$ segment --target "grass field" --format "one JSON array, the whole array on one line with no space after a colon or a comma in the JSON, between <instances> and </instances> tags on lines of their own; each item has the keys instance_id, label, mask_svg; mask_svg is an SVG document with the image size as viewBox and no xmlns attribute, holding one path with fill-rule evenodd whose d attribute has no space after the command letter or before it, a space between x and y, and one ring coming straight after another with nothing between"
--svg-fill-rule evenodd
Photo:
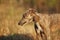
<instances>
[{"instance_id":1,"label":"grass field","mask_svg":"<svg viewBox=\"0 0 60 40\"><path fill-rule=\"evenodd\" d=\"M33 22L26 25L25 26L20 26L20 25L18 25L19 20L20 20L25 10L24 10L24 7L18 5L13 5L13 4L12 5L11 4L0 4L0 40L34 40L29 37L26 37L27 39L25 39L25 34L29 35L30 36L30 33L33 36L35 35L35 30L34 31ZM51 34L52 35L52 40L60 40L60 29L58 29L58 27L55 28L54 27L52 27L53 31ZM17 35L17 37L15 36L15 34L20 34L20 36ZM23 36L21 34L24 34ZM21 39L19 39L20 37ZM3 36L3 35L5 35ZM5 37L5 36L7 36ZM60 27L59 28L60 28ZM11 35L12 35L12 36ZM22 38L21 37L22 37ZM16 39L17 38L17 39Z\"/></svg>"},{"instance_id":2,"label":"grass field","mask_svg":"<svg viewBox=\"0 0 60 40\"><path fill-rule=\"evenodd\" d=\"M20 25L18 25L18 22L20 21L21 18L23 13L24 13L25 10L24 9L23 7L17 5L11 5L11 4L0 4L0 36L2 36L2 37L0 37L1 40L3 39L3 40L7 40L8 35L11 35L14 37L13 35L15 35L15 34L20 34L20 35L24 38L25 34L33 34L35 32L31 30L35 30L33 29L33 25L32 25L33 23L30 23L28 25L25 25L25 26L20 26ZM3 37L3 36L7 36L7 37ZM21 40L24 40L24 39L21 39ZM21 34L23 34L22 36ZM13 40L14 38L12 38ZM10 40L9 38L8 40ZM28 37L27 40L28 40ZM29 30L27 31L27 30ZM11 38L11 36L10 37ZM31 26L30 25L31 25ZM29 28L29 29L28 29ZM17 35L18 36L18 35ZM5 39L4 38L5 38ZM26 40L26 39L25 40Z\"/></svg>"}]
</instances>

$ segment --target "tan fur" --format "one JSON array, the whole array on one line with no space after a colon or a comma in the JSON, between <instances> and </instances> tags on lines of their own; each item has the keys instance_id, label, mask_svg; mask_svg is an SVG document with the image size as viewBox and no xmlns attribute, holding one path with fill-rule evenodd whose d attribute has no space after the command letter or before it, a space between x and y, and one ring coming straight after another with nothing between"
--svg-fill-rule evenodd
<instances>
[{"instance_id":1,"label":"tan fur","mask_svg":"<svg viewBox=\"0 0 60 40\"><path fill-rule=\"evenodd\" d=\"M38 13L36 12L32 9L30 9L25 15L27 19L25 20L29 20L30 18L30 17L34 19L35 23L39 22L38 23L37 27L38 25L38 30L37 31L42 29L42 32L43 30L47 37L47 40L51 40L51 35L50 37L51 30L49 29L53 26L54 28L55 24L57 28L59 24L60 26L59 22L60 24L60 14L56 14L58 13L54 14L42 13ZM39 25L41 25L40 27L39 29ZM23 21L22 19L21 23ZM29 16L28 17L28 15L29 15Z\"/></svg>"}]
</instances>

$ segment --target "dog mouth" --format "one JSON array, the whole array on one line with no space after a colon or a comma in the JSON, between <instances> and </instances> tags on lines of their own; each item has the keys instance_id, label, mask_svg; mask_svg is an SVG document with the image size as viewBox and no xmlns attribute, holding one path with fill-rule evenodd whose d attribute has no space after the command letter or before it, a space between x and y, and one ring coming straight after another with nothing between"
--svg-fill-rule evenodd
<instances>
[{"instance_id":1,"label":"dog mouth","mask_svg":"<svg viewBox=\"0 0 60 40\"><path fill-rule=\"evenodd\" d=\"M21 22L17 24L23 26L26 22L21 23L23 22Z\"/></svg>"},{"instance_id":2,"label":"dog mouth","mask_svg":"<svg viewBox=\"0 0 60 40\"><path fill-rule=\"evenodd\" d=\"M27 22L25 22L21 24L22 26Z\"/></svg>"}]
</instances>

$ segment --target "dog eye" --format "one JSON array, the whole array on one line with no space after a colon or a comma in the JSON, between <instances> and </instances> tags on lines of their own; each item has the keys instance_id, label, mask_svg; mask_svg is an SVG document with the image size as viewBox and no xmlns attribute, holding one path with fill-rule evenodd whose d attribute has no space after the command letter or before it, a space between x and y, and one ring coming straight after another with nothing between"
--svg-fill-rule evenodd
<instances>
[{"instance_id":1,"label":"dog eye","mask_svg":"<svg viewBox=\"0 0 60 40\"><path fill-rule=\"evenodd\" d=\"M31 20L30 18L29 21Z\"/></svg>"}]
</instances>

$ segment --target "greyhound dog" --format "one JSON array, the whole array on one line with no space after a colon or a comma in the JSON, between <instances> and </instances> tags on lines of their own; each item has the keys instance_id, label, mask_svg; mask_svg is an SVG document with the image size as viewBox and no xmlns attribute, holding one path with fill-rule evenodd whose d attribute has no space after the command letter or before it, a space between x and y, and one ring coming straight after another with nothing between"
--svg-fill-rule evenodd
<instances>
[{"instance_id":1,"label":"greyhound dog","mask_svg":"<svg viewBox=\"0 0 60 40\"><path fill-rule=\"evenodd\" d=\"M46 12L45 14L36 12L36 10L31 8L29 9L24 13L22 18L19 22L18 25L22 25L23 26L25 24L32 22L34 22L34 26L36 33L37 36L41 36L42 40L51 40L50 33L50 27L49 29L50 24L49 20L49 16ZM40 40L40 39L39 38L39 40Z\"/></svg>"}]
</instances>

